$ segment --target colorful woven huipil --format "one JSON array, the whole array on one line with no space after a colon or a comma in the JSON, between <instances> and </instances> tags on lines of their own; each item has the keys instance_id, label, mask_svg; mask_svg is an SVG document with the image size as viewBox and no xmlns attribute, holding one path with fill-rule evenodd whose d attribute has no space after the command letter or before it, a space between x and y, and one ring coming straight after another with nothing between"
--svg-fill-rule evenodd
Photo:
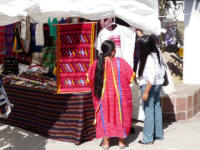
<instances>
[{"instance_id":1,"label":"colorful woven huipil","mask_svg":"<svg viewBox=\"0 0 200 150\"><path fill-rule=\"evenodd\" d=\"M116 137L125 138L129 134L131 126L132 112L132 100L131 89L129 85L133 80L135 76L135 74L130 65L122 58L117 57L111 59L109 58L105 58L104 75L103 86L102 91L102 95L100 99L94 96L94 85L95 71L97 63L96 59L88 72L88 78L92 87L93 97L93 101L95 109L96 123L96 138L109 137Z\"/></svg>"}]
</instances>

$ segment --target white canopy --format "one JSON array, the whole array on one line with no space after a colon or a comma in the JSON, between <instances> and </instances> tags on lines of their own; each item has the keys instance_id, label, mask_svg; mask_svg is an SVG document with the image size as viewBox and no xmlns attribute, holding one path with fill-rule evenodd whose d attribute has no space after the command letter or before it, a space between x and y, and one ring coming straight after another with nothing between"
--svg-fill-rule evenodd
<instances>
[{"instance_id":1,"label":"white canopy","mask_svg":"<svg viewBox=\"0 0 200 150\"><path fill-rule=\"evenodd\" d=\"M118 17L122 19L131 25L135 27L151 33L160 34L160 28L161 30L160 22L158 18L158 0L0 0L0 25L8 24L19 20L18 16L24 16L28 15L30 16L39 22L47 22L48 17L71 17L73 16L87 18L85 19L97 20L105 18L114 16Z\"/></svg>"}]
</instances>

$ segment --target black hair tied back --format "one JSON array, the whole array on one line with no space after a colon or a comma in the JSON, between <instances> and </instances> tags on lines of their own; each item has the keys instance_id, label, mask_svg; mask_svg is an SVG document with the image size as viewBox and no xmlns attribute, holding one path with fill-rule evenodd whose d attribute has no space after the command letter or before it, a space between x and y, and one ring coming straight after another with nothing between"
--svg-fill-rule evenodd
<instances>
[{"instance_id":1,"label":"black hair tied back","mask_svg":"<svg viewBox=\"0 0 200 150\"><path fill-rule=\"evenodd\" d=\"M94 84L95 96L99 98L101 98L103 83L104 66L104 61L105 63L104 57L108 57L110 56L112 51L115 50L115 44L114 42L110 40L107 40L103 42L101 46L101 49L103 53L99 54L98 58L97 59L97 64L95 72L95 77Z\"/></svg>"}]
</instances>

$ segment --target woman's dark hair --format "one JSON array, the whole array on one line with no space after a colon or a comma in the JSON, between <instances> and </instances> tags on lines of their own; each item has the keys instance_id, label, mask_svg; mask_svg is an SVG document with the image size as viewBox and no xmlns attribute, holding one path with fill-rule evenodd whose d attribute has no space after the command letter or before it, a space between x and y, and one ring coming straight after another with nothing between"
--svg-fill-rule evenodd
<instances>
[{"instance_id":1,"label":"woman's dark hair","mask_svg":"<svg viewBox=\"0 0 200 150\"><path fill-rule=\"evenodd\" d=\"M159 62L159 63L161 66L160 57L159 51L156 45L155 38L155 36L153 35L145 35L141 37L140 36L138 44L139 46L139 56L140 64L138 73L139 77L141 77L143 73L143 72L146 62L148 55L152 53L153 52L155 52L157 55Z\"/></svg>"},{"instance_id":2,"label":"woman's dark hair","mask_svg":"<svg viewBox=\"0 0 200 150\"><path fill-rule=\"evenodd\" d=\"M97 59L97 64L95 72L95 79L94 84L95 96L99 98L101 97L103 84L103 80L104 66L104 57L111 56L111 53L114 49L115 51L115 44L114 42L110 40L107 40L103 42L101 46L101 49L103 53L100 54Z\"/></svg>"}]
</instances>

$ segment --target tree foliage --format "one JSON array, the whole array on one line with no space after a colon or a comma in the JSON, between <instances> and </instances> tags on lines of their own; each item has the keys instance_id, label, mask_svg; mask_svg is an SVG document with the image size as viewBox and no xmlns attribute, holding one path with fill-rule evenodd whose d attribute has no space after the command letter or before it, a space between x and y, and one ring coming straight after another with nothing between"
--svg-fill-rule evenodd
<instances>
[{"instance_id":1,"label":"tree foliage","mask_svg":"<svg viewBox=\"0 0 200 150\"><path fill-rule=\"evenodd\" d=\"M161 15L165 15L166 12L170 7L171 9L171 5L170 0L159 0L159 14ZM176 6L176 0L171 0L175 6Z\"/></svg>"}]
</instances>

